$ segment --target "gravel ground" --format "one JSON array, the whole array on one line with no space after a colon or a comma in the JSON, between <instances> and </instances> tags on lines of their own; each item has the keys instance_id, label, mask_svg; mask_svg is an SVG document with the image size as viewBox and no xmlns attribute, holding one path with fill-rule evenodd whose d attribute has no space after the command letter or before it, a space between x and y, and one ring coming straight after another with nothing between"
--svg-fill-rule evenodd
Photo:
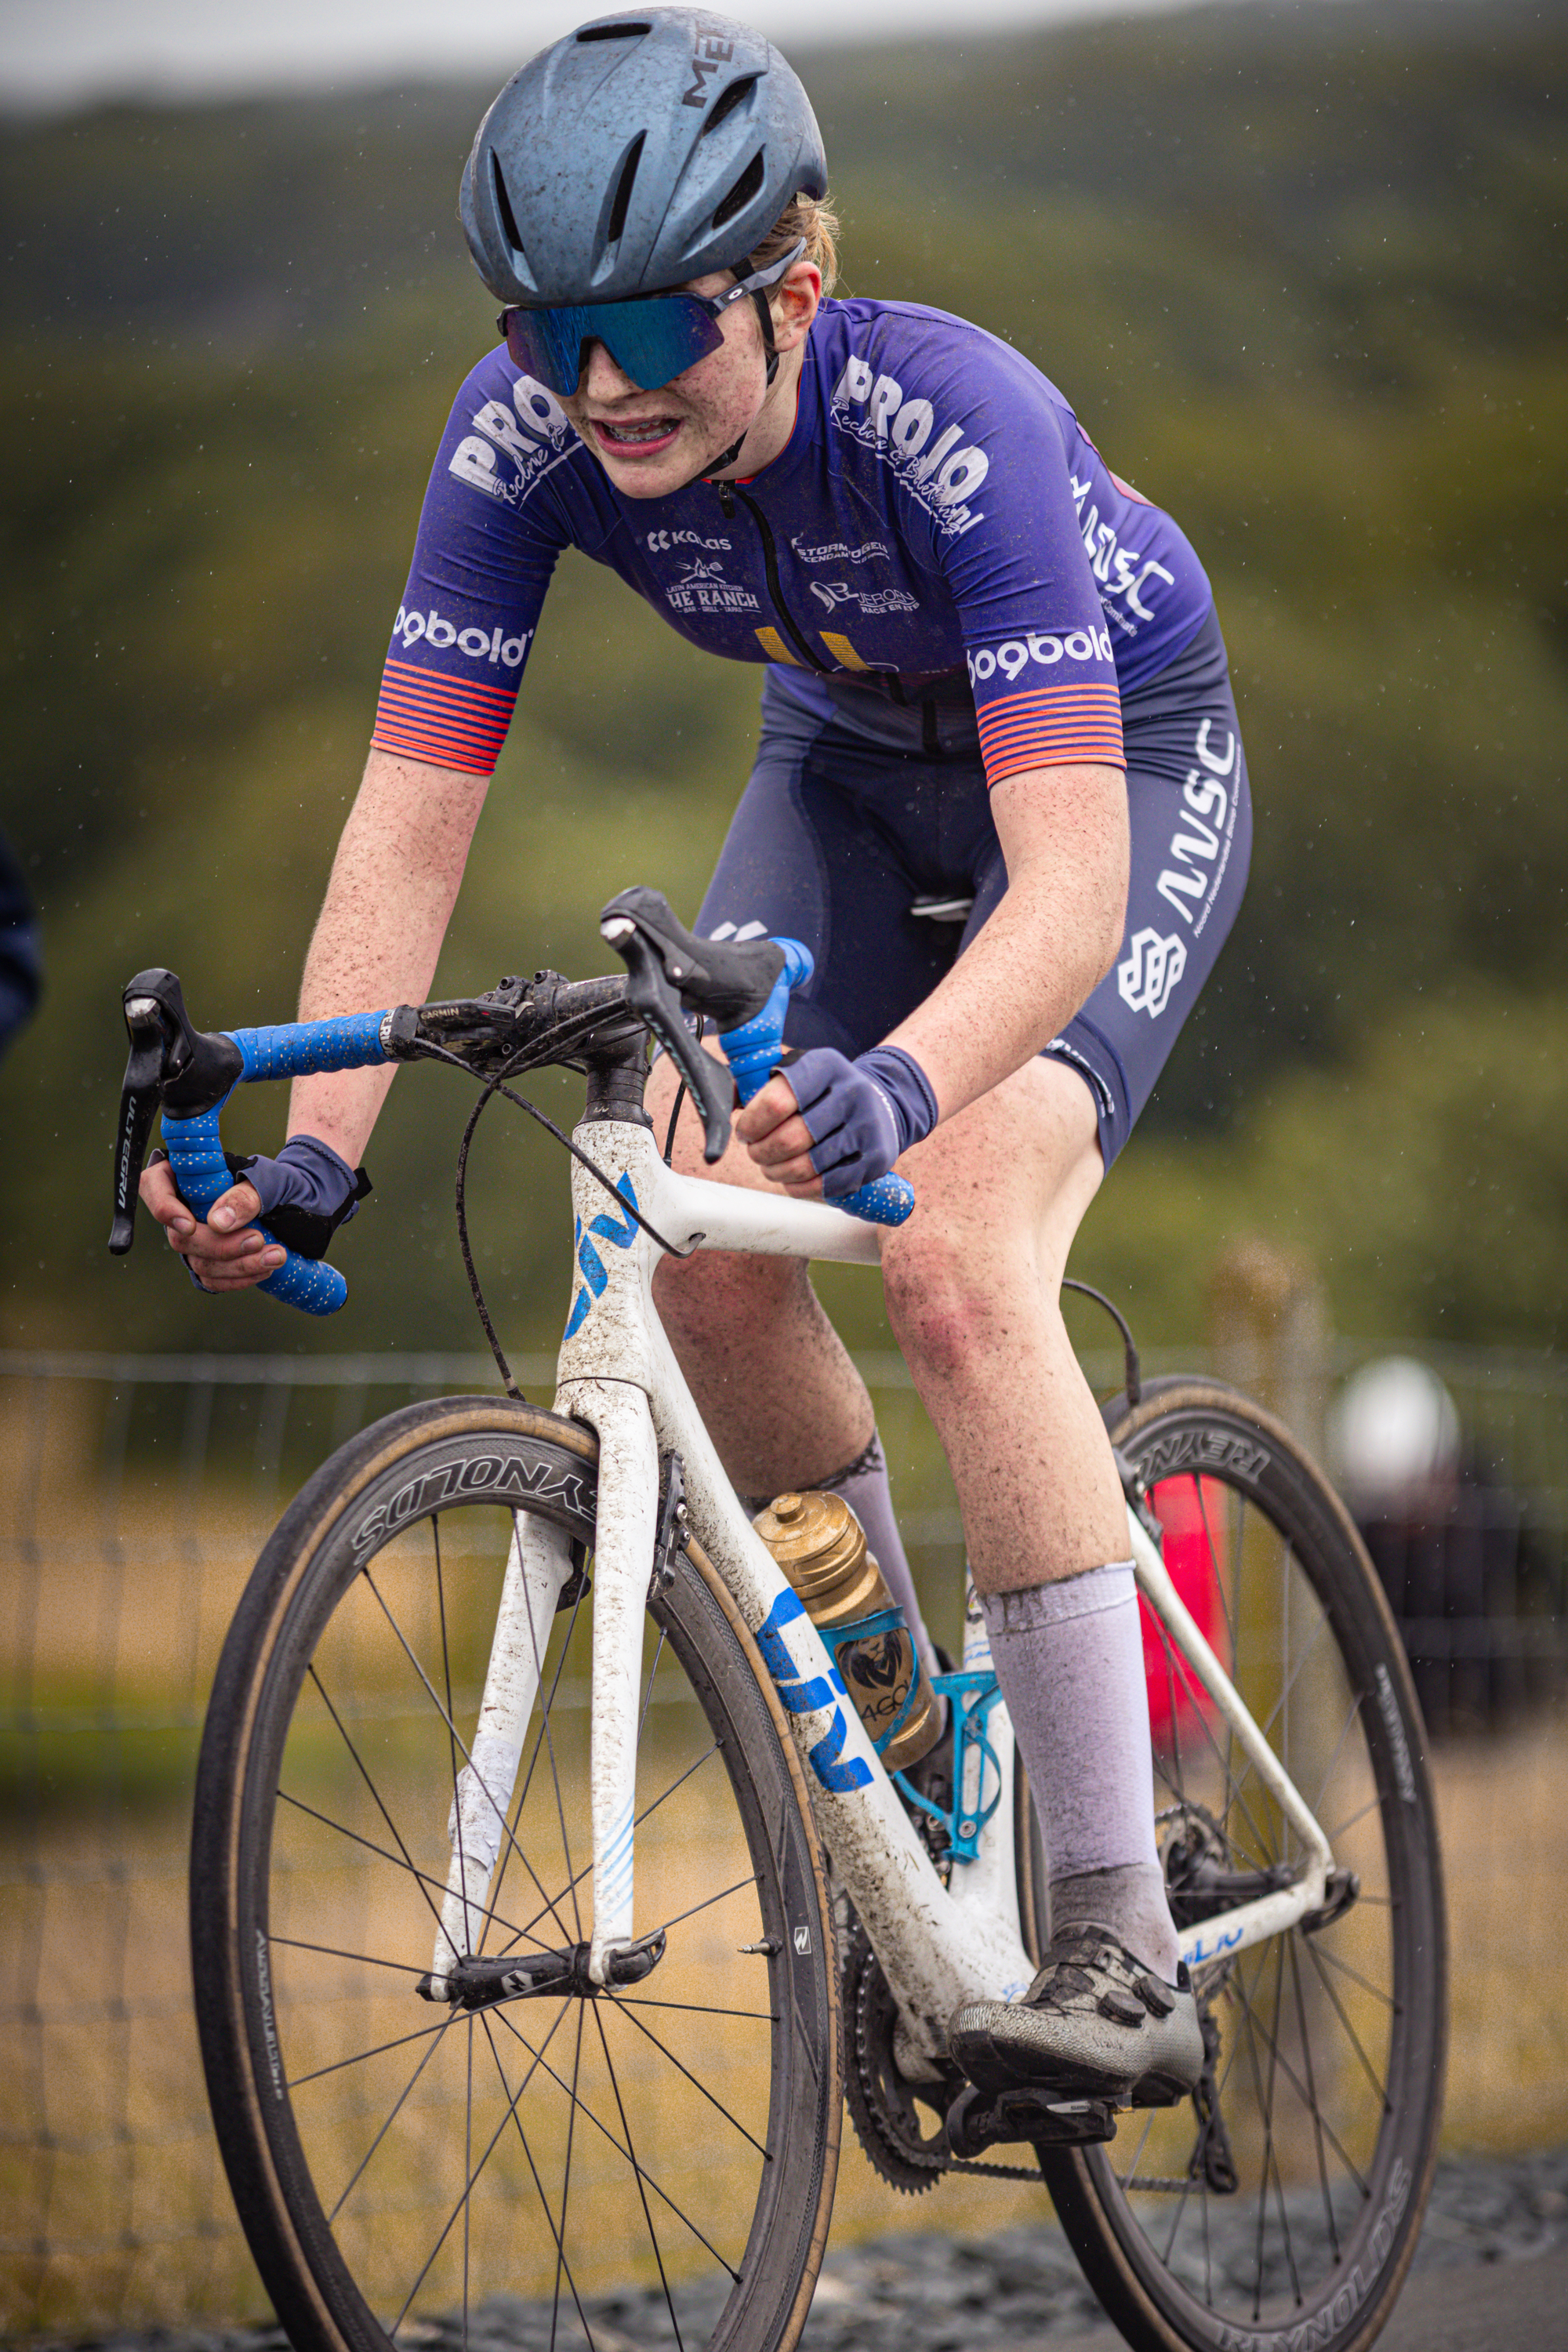
<instances>
[{"instance_id":1,"label":"gravel ground","mask_svg":"<svg viewBox=\"0 0 1568 2352\"><path fill-rule=\"evenodd\" d=\"M1058 2229L1014 2230L973 2241L932 2233L889 2237L830 2252L821 2274L803 2352L981 2352L982 2347L1041 2343L1083 2333L1102 2316ZM1568 2147L1517 2158L1448 2160L1438 2170L1415 2266L1421 2271L1530 2260L1568 2246ZM595 2298L585 2305L597 2352L657 2352L675 2340L662 2296L640 2291ZM551 2352L551 2313L547 2304L496 2295L469 2317L468 2352ZM277 2328L155 2330L91 2339L91 2352L289 2352ZM399 2340L432 2352L456 2352L463 2338L458 2326L436 2321L404 2327ZM681 2299L682 2334L700 2341L722 2301L716 2294L710 2313L696 2297ZM1242 2251L1248 2235L1245 2216L1235 2216L1214 2257ZM583 2344L575 2321L555 2330L557 2352Z\"/></svg>"}]
</instances>

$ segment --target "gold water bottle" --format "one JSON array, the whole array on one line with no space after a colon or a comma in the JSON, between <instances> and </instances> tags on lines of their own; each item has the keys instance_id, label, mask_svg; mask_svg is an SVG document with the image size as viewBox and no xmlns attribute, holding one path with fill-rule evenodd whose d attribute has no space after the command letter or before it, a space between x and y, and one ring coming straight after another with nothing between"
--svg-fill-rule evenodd
<instances>
[{"instance_id":1,"label":"gold water bottle","mask_svg":"<svg viewBox=\"0 0 1568 2352\"><path fill-rule=\"evenodd\" d=\"M894 1601L855 1514L839 1496L822 1492L783 1493L752 1521L830 1649L849 1695L889 1772L903 1769L928 1753L940 1737L942 1717L901 1611Z\"/></svg>"}]
</instances>

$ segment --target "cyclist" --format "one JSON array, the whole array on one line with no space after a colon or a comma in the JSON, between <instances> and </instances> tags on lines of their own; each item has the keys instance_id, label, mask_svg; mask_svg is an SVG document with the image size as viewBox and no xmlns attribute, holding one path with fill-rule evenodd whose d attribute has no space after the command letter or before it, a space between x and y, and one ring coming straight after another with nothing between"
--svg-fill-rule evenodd
<instances>
[{"instance_id":1,"label":"cyclist","mask_svg":"<svg viewBox=\"0 0 1568 2352\"><path fill-rule=\"evenodd\" d=\"M799 936L817 961L789 1016L790 1059L740 1116L721 1180L838 1197L898 1163L914 1180L920 1206L883 1247L889 1314L950 1459L998 1671L1038 1807L1050 1872L1051 1953L1024 2000L962 2010L952 2047L976 2083L1168 2099L1196 2082L1203 2047L1157 1862L1141 1631L1117 1469L1057 1303L1073 1233L1143 1104L1236 914L1249 854L1247 773L1209 583L1176 525L1108 469L1061 394L1018 352L962 320L912 304L829 298L836 263L823 145L805 92L777 50L741 23L681 6L599 18L536 57L507 84L482 121L462 181L461 220L503 337L464 383L439 447L387 662L370 760L338 852L302 982L301 1017L425 995L558 553L572 545L616 570L694 644L764 667L760 750L698 921L707 937ZM660 1306L701 1411L742 1494L835 1486L848 1497L930 1662L868 1398L796 1262L708 1255L660 1269ZM313 1077L296 1087L289 1139L195 1225L162 1168L148 1171L143 1197L207 1288L244 1288L277 1261L248 1221L280 1205L341 1219L389 1071ZM662 1065L649 1085L656 1120L673 1104L675 1078Z\"/></svg>"}]
</instances>

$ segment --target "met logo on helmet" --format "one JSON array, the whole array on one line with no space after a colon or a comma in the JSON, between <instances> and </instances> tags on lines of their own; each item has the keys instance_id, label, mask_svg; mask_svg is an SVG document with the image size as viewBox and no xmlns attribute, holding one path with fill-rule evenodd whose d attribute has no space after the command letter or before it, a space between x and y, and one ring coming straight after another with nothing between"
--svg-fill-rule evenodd
<instances>
[{"instance_id":1,"label":"met logo on helmet","mask_svg":"<svg viewBox=\"0 0 1568 2352\"><path fill-rule=\"evenodd\" d=\"M717 73L720 66L733 58L734 45L716 36L699 33L695 38L692 63L693 80L691 86L682 96L682 106L701 110L707 103L709 79Z\"/></svg>"}]
</instances>

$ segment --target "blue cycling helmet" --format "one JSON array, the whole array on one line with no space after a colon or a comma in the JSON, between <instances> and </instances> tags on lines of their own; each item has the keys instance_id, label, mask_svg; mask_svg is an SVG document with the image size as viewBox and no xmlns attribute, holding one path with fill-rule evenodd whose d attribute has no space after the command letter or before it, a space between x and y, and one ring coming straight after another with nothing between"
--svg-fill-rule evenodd
<instances>
[{"instance_id":1,"label":"blue cycling helmet","mask_svg":"<svg viewBox=\"0 0 1568 2352\"><path fill-rule=\"evenodd\" d=\"M483 282L503 305L592 303L660 291L746 260L797 193L826 196L826 171L821 135L805 88L778 50L756 31L731 18L684 6L595 18L531 60L505 86L482 120L463 175L458 213Z\"/></svg>"}]
</instances>

